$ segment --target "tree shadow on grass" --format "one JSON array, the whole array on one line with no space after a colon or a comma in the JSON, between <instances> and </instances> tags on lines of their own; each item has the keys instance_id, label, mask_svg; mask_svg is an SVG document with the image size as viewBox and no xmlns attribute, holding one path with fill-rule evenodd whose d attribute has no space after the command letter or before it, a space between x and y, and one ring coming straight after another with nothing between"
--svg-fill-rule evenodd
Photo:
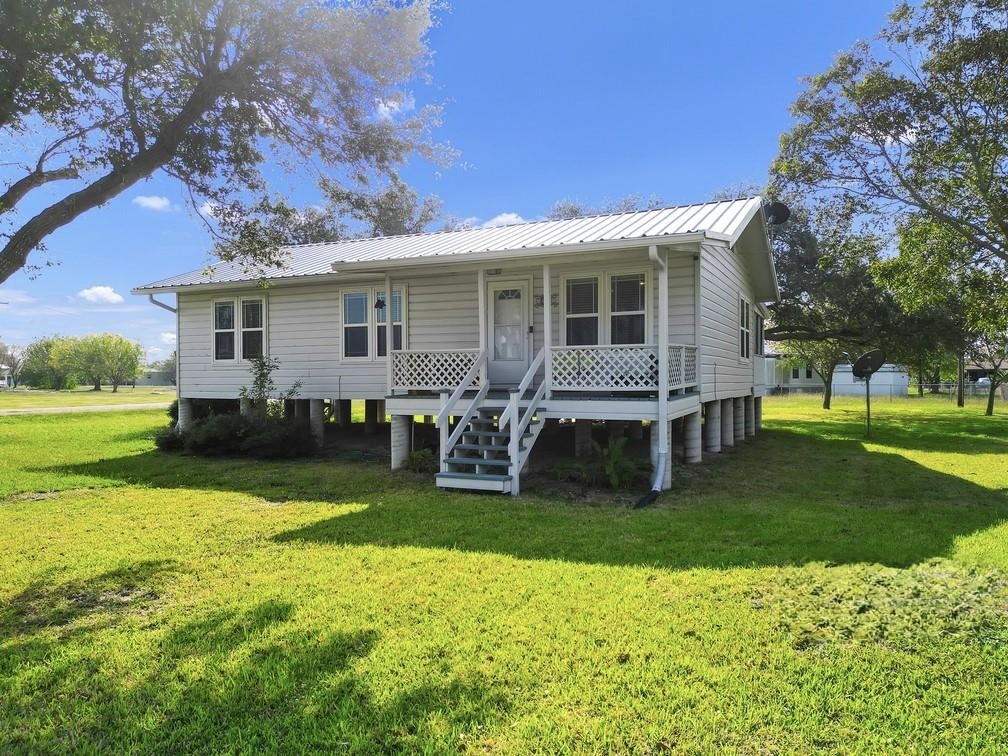
<instances>
[{"instance_id":1,"label":"tree shadow on grass","mask_svg":"<svg viewBox=\"0 0 1008 756\"><path fill-rule=\"evenodd\" d=\"M58 596L75 596L81 585L92 586L94 596L117 584L111 572L94 578L51 587L48 600L15 598L10 607L29 601L36 624L21 624L0 643L5 661L0 666L0 688L18 691L0 702L0 720L12 725L0 729L0 751L102 750L177 753L195 752L339 750L369 753L444 749L439 737L477 730L507 710L503 697L491 692L478 673L468 671L466 678L411 685L409 680L377 692L355 666L373 651L380 637L374 629L334 632L298 624L295 605L277 598L235 608L217 609L170 627L130 631L136 642L126 651L117 651L93 631L53 639L43 631L51 625L73 625ZM137 583L131 575L120 587Z\"/></svg>"},{"instance_id":2,"label":"tree shadow on grass","mask_svg":"<svg viewBox=\"0 0 1008 756\"><path fill-rule=\"evenodd\" d=\"M411 546L498 553L525 559L552 559L613 565L650 565L674 568L793 565L814 561L902 566L949 554L958 537L985 530L1008 518L1008 498L1004 493L921 465L900 455L868 450L858 437L824 437L801 430L766 431L758 440L718 455L709 455L703 466L676 467L673 489L663 494L658 505L642 510L540 498L527 489L521 498L438 491L429 477L403 473L391 477L383 465L320 460L292 463L266 463L231 459L217 460L153 453L52 468L46 471L115 480L150 487L203 489L245 493L271 501L301 500L366 505L278 535L275 541L346 545Z\"/></svg>"}]
</instances>

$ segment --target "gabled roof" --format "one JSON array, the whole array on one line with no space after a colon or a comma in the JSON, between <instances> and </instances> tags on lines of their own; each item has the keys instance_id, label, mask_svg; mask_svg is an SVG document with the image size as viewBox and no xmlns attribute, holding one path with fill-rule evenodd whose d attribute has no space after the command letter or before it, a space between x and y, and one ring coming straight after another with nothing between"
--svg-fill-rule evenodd
<instances>
[{"instance_id":1,"label":"gabled roof","mask_svg":"<svg viewBox=\"0 0 1008 756\"><path fill-rule=\"evenodd\" d=\"M705 237L734 245L761 209L763 201L758 197L658 209L591 216L565 220L544 220L498 227L337 241L284 247L280 252L288 258L284 266L252 271L240 263L222 262L203 269L167 278L133 289L134 293L175 290L191 286L293 278L330 274L343 268L380 270L395 265L445 262L446 258L481 257L525 251L576 251L579 247L638 241L646 244L662 238L667 244L671 237Z\"/></svg>"}]
</instances>

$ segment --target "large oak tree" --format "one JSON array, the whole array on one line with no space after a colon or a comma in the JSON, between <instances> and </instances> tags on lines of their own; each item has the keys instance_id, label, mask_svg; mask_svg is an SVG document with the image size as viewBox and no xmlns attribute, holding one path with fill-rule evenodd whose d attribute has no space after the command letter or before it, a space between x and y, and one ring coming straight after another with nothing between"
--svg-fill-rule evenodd
<instances>
[{"instance_id":1,"label":"large oak tree","mask_svg":"<svg viewBox=\"0 0 1008 756\"><path fill-rule=\"evenodd\" d=\"M408 154L418 149L435 158L439 150L429 138L439 112L431 106L405 116L403 87L422 73L428 58L424 37L433 20L430 0L370 0L358 2L309 2L298 0L6 0L0 6L0 164L5 164L0 202L0 283L25 265L49 234L161 169L186 184L196 206L208 201L232 220L269 198L263 172L265 163L312 171L351 192L392 176ZM257 244L227 246L231 254L274 263L275 247L263 248ZM224 228L234 237L240 236L240 223Z\"/></svg>"}]
</instances>

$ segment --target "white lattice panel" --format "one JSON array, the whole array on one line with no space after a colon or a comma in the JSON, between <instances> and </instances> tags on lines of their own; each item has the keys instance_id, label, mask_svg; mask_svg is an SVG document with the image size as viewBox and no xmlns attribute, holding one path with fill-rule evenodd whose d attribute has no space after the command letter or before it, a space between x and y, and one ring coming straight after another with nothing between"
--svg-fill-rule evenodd
<instances>
[{"instance_id":1,"label":"white lattice panel","mask_svg":"<svg viewBox=\"0 0 1008 756\"><path fill-rule=\"evenodd\" d=\"M553 390L628 391L654 390L657 386L658 364L656 348L649 346L615 346L554 347L552 353Z\"/></svg>"},{"instance_id":2,"label":"white lattice panel","mask_svg":"<svg viewBox=\"0 0 1008 756\"><path fill-rule=\"evenodd\" d=\"M697 352L696 347L686 346L684 349L685 362L684 379L684 386L688 387L697 385Z\"/></svg>"},{"instance_id":3,"label":"white lattice panel","mask_svg":"<svg viewBox=\"0 0 1008 756\"><path fill-rule=\"evenodd\" d=\"M669 386L670 390L676 390L683 387L684 371L684 347L680 345L669 345Z\"/></svg>"},{"instance_id":4,"label":"white lattice panel","mask_svg":"<svg viewBox=\"0 0 1008 756\"><path fill-rule=\"evenodd\" d=\"M393 385L394 389L415 390L453 390L460 385L479 357L479 350L439 350L435 351L393 351ZM473 387L479 384L478 376L473 382Z\"/></svg>"}]
</instances>

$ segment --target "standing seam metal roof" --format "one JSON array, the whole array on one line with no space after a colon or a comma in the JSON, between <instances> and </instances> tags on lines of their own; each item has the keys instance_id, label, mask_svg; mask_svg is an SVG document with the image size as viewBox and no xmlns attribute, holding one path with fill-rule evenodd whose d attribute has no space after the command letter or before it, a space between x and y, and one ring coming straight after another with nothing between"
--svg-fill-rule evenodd
<instances>
[{"instance_id":1,"label":"standing seam metal roof","mask_svg":"<svg viewBox=\"0 0 1008 756\"><path fill-rule=\"evenodd\" d=\"M137 287L134 292L180 288L212 283L230 283L329 274L338 263L378 263L394 260L414 259L418 261L470 254L556 247L698 233L734 243L763 203L760 197L561 220L544 220L497 227L339 241L283 247L280 253L288 257L285 266L252 271L240 263L225 262Z\"/></svg>"}]
</instances>

